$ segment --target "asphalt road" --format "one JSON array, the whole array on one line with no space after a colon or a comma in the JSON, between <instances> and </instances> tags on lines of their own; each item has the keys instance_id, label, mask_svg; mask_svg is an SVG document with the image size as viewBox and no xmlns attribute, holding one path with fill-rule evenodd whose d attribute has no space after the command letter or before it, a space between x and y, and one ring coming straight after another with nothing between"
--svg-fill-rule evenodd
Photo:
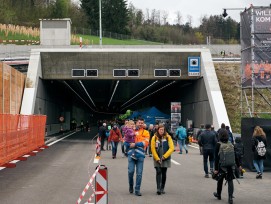
<instances>
[{"instance_id":1,"label":"asphalt road","mask_svg":"<svg viewBox=\"0 0 271 204\"><path fill-rule=\"evenodd\" d=\"M17 167L13 169L4 169L0 171L0 203L3 204L69 204L75 203L81 194L90 177L94 172L97 164L93 163L95 152L95 145L91 141L95 133L84 133L78 132L52 145L47 149L39 153L35 156L29 157L27 161L21 161L17 163ZM146 157L144 165L144 169L141 190L142 196L138 197L128 192L128 180L127 171L128 165L127 158L121 158L120 146L118 150L117 159L112 159L110 151L103 151L100 163L106 165L108 169L108 178L109 204L180 204L227 203L227 186L223 186L222 200L218 201L212 195L216 188L216 182L210 178L204 178L202 159L197 148L189 146L189 153L180 155L174 152L172 156L172 166L167 172L166 195L156 195L155 171L153 167L153 161L151 157ZM246 204L255 203L270 203L271 199L271 176L270 172L264 173L262 180L255 180L255 172L246 172L242 181L240 178L240 185L235 181L234 203ZM85 203L92 192L91 188L89 189L81 203ZM57 138L51 138L50 143L60 138L60 136Z\"/></svg>"}]
</instances>

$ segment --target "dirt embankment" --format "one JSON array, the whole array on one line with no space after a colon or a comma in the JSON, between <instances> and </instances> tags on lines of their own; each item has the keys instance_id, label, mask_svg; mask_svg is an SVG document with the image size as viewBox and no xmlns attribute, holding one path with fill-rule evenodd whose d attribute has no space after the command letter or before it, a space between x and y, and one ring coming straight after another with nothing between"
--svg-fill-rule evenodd
<instances>
[{"instance_id":1,"label":"dirt embankment","mask_svg":"<svg viewBox=\"0 0 271 204\"><path fill-rule=\"evenodd\" d=\"M220 87L223 97L232 129L232 131L236 133L240 133L241 123L241 94L240 81L241 83L240 74L240 63L214 63ZM254 106L255 112L271 112L271 107L266 101L267 99L271 104L271 91L267 89L258 89L258 91L255 90L254 98ZM250 117L250 114L244 114L245 112L249 112L245 97L243 95L243 104L242 102L243 110L243 117ZM251 106L251 89L246 90L247 98ZM257 113L259 114L255 114L255 117L270 118L270 114L261 114ZM266 100L260 96L260 94L264 96Z\"/></svg>"}]
</instances>

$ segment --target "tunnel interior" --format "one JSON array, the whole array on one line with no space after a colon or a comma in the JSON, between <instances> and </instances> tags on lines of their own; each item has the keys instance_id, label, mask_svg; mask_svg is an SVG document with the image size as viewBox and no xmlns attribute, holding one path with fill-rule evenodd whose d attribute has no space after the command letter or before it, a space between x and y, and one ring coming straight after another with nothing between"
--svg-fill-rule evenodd
<instances>
[{"instance_id":1,"label":"tunnel interior","mask_svg":"<svg viewBox=\"0 0 271 204\"><path fill-rule=\"evenodd\" d=\"M166 113L170 114L170 102L180 101L181 89L192 84L192 80L42 80L43 86L46 86L46 90L49 90L46 98L50 98L59 101L58 103L65 103L62 105L74 105L82 108L87 112L95 114L106 114L110 115L115 114L121 114L125 113L127 109L134 110L140 110L150 106L154 106Z\"/></svg>"}]
</instances>

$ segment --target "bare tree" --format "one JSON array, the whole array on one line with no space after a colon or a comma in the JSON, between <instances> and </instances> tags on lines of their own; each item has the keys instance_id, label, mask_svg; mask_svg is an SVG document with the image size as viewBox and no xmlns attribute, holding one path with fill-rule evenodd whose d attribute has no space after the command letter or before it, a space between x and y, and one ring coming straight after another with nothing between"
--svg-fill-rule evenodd
<instances>
[{"instance_id":1,"label":"bare tree","mask_svg":"<svg viewBox=\"0 0 271 204\"><path fill-rule=\"evenodd\" d=\"M191 15L187 15L187 22L188 22L190 27L192 27L193 17Z\"/></svg>"},{"instance_id":2,"label":"bare tree","mask_svg":"<svg viewBox=\"0 0 271 204\"><path fill-rule=\"evenodd\" d=\"M165 26L168 22L168 18L169 14L168 11L163 10L162 13L163 26L164 24Z\"/></svg>"},{"instance_id":3,"label":"bare tree","mask_svg":"<svg viewBox=\"0 0 271 204\"><path fill-rule=\"evenodd\" d=\"M176 14L176 20L175 20L177 25L181 25L182 23L182 16L180 11L177 11Z\"/></svg>"}]
</instances>

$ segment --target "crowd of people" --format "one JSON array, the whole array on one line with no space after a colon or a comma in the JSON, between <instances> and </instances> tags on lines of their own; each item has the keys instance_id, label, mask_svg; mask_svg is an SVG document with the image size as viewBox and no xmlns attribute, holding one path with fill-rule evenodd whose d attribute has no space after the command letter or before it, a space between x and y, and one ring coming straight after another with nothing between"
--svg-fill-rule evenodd
<instances>
[{"instance_id":1,"label":"crowd of people","mask_svg":"<svg viewBox=\"0 0 271 204\"><path fill-rule=\"evenodd\" d=\"M147 127L142 118L138 118L136 122L132 120L125 120L124 124L120 126L117 122L113 122L109 123L105 121L98 123L99 136L101 139L101 149L104 150L105 141L107 141L107 147L110 143L112 147L112 158L116 159L118 144L121 143L122 157L128 157L128 170L129 192L138 196L142 195L140 190L145 156L153 157L154 165L156 172L156 177L157 195L165 194L165 187L167 175L167 168L171 168L171 155L175 150L174 139L179 146L179 154L182 154L184 149L186 154L189 154L186 144L190 142L189 137L195 138L198 142L200 153L203 157L203 163L204 177L209 178L211 174L213 179L217 180L217 188L213 195L221 201L221 196L223 181L226 180L228 187L228 202L233 204L233 191L234 193L233 179L242 178L245 171L242 167L242 162L244 154L244 146L240 137L234 138L230 128L223 123L216 132L211 124L202 125L195 136L192 125L187 129L180 124L176 131L173 133L168 126L168 123L163 123L151 124ZM252 151L254 155L253 163L257 171L256 179L262 179L264 167L263 162L265 158L266 146L266 135L261 127L255 126L252 138ZM136 169L136 178L134 182L134 175Z\"/></svg>"}]
</instances>

